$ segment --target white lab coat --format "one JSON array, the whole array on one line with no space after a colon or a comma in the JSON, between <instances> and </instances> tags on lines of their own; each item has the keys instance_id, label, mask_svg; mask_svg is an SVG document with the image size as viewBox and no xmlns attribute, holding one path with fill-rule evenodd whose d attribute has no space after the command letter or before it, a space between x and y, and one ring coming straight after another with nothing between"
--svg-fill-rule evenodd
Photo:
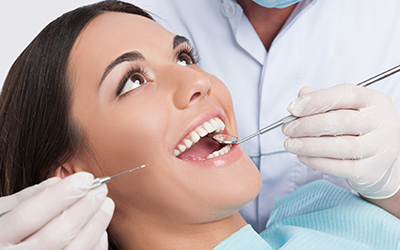
<instances>
[{"instance_id":1,"label":"white lab coat","mask_svg":"<svg viewBox=\"0 0 400 250\"><path fill-rule=\"evenodd\" d=\"M300 88L307 85L320 89L342 83L357 83L394 66L400 64L400 0L304 0L299 3L283 28L274 41L268 53L239 5L233 0L130 0L134 3L151 12L157 21L174 33L183 35L189 38L200 56L200 67L220 78L231 91L238 124L240 138L246 136L273 122L289 114L286 109L291 101L295 99ZM349 189L345 180L315 171L301 164L295 156L286 152L283 145L286 136L278 129L242 144L244 148L259 168L263 180L263 184L258 198L243 208L240 214L258 231L264 229L270 212L274 206L274 198L288 194L305 184L317 179L325 179L345 188ZM400 115L400 74L370 87L379 90L391 96Z\"/></svg>"}]
</instances>

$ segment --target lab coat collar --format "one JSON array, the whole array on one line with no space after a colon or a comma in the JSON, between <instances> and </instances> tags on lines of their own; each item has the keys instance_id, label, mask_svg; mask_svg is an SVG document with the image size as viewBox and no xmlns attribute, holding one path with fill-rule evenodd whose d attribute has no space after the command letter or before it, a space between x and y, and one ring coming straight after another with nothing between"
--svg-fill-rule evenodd
<instances>
[{"instance_id":1,"label":"lab coat collar","mask_svg":"<svg viewBox=\"0 0 400 250\"><path fill-rule=\"evenodd\" d=\"M232 30L234 36L238 44L246 51L262 66L265 62L267 52L258 36L250 22L245 15L240 5L234 0L222 0L221 9L223 14L228 20ZM304 0L297 4L297 5L285 24L274 40L272 44L276 43L280 36L285 33L300 16L307 10L311 8L317 0Z\"/></svg>"},{"instance_id":2,"label":"lab coat collar","mask_svg":"<svg viewBox=\"0 0 400 250\"><path fill-rule=\"evenodd\" d=\"M274 42L279 39L279 37L287 31L295 22L298 18L299 18L317 2L319 0L301 0L297 5L287 20L284 25L281 29L277 36L274 40Z\"/></svg>"},{"instance_id":3,"label":"lab coat collar","mask_svg":"<svg viewBox=\"0 0 400 250\"><path fill-rule=\"evenodd\" d=\"M254 29L249 21L245 15L240 5L234 0L222 0L221 9L223 14L228 20L233 34L237 43L255 59L262 65L265 59L266 55L266 51L262 43Z\"/></svg>"}]
</instances>

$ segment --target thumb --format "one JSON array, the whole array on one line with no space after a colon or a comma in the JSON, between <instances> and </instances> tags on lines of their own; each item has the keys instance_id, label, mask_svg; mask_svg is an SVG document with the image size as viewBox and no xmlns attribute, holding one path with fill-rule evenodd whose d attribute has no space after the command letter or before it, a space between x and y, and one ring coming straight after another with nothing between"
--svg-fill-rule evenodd
<instances>
[{"instance_id":1,"label":"thumb","mask_svg":"<svg viewBox=\"0 0 400 250\"><path fill-rule=\"evenodd\" d=\"M314 88L309 86L305 86L300 90L298 94L298 98L297 98L290 103L287 108L288 112L295 116L299 116L299 114L295 114L293 114L297 112L298 113L298 109L294 110L293 107L299 105L299 101L303 99L309 100L309 98L303 96L311 93L316 91L318 90ZM300 101L301 105L300 110L302 111L304 107L305 104L304 101Z\"/></svg>"},{"instance_id":2,"label":"thumb","mask_svg":"<svg viewBox=\"0 0 400 250\"><path fill-rule=\"evenodd\" d=\"M307 86L303 87L300 91L299 90L298 97L300 97L307 94L317 91L318 90L314 88L309 86Z\"/></svg>"}]
</instances>

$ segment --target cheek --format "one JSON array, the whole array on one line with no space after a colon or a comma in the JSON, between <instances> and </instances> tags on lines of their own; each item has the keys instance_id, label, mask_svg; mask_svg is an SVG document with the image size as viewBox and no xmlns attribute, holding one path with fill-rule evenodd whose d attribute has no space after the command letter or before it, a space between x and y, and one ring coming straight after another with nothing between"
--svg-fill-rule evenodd
<instances>
[{"instance_id":1,"label":"cheek","mask_svg":"<svg viewBox=\"0 0 400 250\"><path fill-rule=\"evenodd\" d=\"M236 121L234 111L231 95L228 89L219 79L214 76L211 76L212 80L212 96L221 106L224 110L230 122L231 127L236 131L237 129L236 125Z\"/></svg>"},{"instance_id":2,"label":"cheek","mask_svg":"<svg viewBox=\"0 0 400 250\"><path fill-rule=\"evenodd\" d=\"M92 119L86 128L90 145L104 170L105 174L114 174L119 171L125 171L140 165L150 163L150 160L154 158L154 154L162 148L161 142L164 134L163 124L167 123L167 112L156 105L143 103L139 109L128 105L121 108L114 109L101 114L97 119Z\"/></svg>"}]
</instances>

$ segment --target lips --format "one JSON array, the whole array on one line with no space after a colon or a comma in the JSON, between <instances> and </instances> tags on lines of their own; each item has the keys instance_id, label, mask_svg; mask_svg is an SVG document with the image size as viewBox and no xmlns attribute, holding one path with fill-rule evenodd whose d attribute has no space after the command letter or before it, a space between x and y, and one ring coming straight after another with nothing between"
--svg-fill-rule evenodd
<instances>
[{"instance_id":1,"label":"lips","mask_svg":"<svg viewBox=\"0 0 400 250\"><path fill-rule=\"evenodd\" d=\"M177 147L174 151L175 156L181 159L193 161L202 161L220 156L225 154L229 152L231 148L231 145L222 145L212 139L209 135L220 133L225 130L225 125L223 121L217 117L215 117L199 126L190 132Z\"/></svg>"}]
</instances>

